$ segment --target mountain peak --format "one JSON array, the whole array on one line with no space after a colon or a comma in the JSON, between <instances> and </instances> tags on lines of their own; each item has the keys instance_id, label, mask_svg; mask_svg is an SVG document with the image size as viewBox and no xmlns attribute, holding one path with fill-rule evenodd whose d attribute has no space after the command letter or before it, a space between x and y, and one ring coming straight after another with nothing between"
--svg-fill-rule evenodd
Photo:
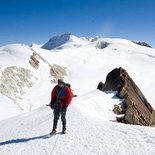
<instances>
[{"instance_id":1,"label":"mountain peak","mask_svg":"<svg viewBox=\"0 0 155 155\"><path fill-rule=\"evenodd\" d=\"M55 36L51 38L50 39L49 41L42 46L42 48L50 50L57 47L63 45L61 44L66 44L64 43L75 41L73 40L77 38L77 37L73 35L70 34L70 33L66 33L64 34Z\"/></svg>"}]
</instances>

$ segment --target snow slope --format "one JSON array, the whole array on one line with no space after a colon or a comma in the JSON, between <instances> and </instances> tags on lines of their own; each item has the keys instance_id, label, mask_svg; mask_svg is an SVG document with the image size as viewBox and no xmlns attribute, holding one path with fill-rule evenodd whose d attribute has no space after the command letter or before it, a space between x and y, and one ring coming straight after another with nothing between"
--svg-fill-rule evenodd
<instances>
[{"instance_id":1,"label":"snow slope","mask_svg":"<svg viewBox=\"0 0 155 155\"><path fill-rule=\"evenodd\" d=\"M5 45L7 46L0 47L0 67L11 66L16 65L14 66L27 67L29 66L28 62L30 58L30 56L32 53L32 51L31 51L29 46L22 44L12 44L10 45Z\"/></svg>"},{"instance_id":2,"label":"snow slope","mask_svg":"<svg viewBox=\"0 0 155 155\"><path fill-rule=\"evenodd\" d=\"M92 155L96 154L115 155L125 155L123 154L131 155L135 154L144 155L148 154L153 155L155 154L155 129L148 127L143 127L128 125L114 123L105 121L105 120L82 115L76 106L76 103L73 101L72 105L69 107L67 115L68 119L68 133L65 135L61 135L61 124L59 121L58 128L58 132L54 137L49 138L48 134L52 126L52 120L53 116L51 110L47 107L44 106L28 114L26 114L0 122L1 127L0 142L0 154L11 155L41 155L63 155L80 155L78 154L84 155L88 154Z\"/></svg>"},{"instance_id":3,"label":"snow slope","mask_svg":"<svg viewBox=\"0 0 155 155\"><path fill-rule=\"evenodd\" d=\"M153 107L155 108L155 98L154 94L155 90L155 80L155 73L153 72L155 68L155 49L148 48L136 45L130 41L122 39L98 38L88 42L76 40L76 44L80 44L82 45L78 48L71 45L65 46L61 49L46 50L35 45L31 47L51 64L58 64L67 67L68 74L64 79L71 84L75 94L79 97L74 98L68 109L67 116L67 125L68 133L65 135L61 135L60 132L62 127L60 120L58 127L58 134L53 137L49 138L48 133L52 130L53 114L50 108L44 105L49 103L50 99L50 93L54 85L50 83L48 66L42 62L41 63L39 69L33 73L38 79L36 83L24 96L21 104L29 111L23 114L21 114L16 106L4 96L1 95L0 100L0 106L3 107L3 113L1 113L1 118L9 118L0 121L0 154L11 155L9 154L22 155L30 155L72 154L70 155L88 154L127 155L135 154L142 155L144 154L155 155L155 128L144 127L115 123L115 115L112 110L114 104L118 104L122 101L115 97L115 93L105 93L95 89L100 81L105 81L106 75L113 69L117 67L122 67L126 69L129 74L141 90ZM8 45L5 47L0 47L0 58L4 62L0 61L0 67L7 66L7 59L11 65L15 65L14 59L17 65L21 65L34 71L27 62L32 52L28 46L22 45ZM101 42L102 45L105 41L109 45L100 50L96 45ZM23 64L19 59L17 58L23 59Z\"/></svg>"}]
</instances>

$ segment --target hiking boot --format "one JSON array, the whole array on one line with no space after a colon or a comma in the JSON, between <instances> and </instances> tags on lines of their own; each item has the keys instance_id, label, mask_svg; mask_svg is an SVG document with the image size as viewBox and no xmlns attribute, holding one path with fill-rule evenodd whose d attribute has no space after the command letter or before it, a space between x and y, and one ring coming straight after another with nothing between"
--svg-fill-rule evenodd
<instances>
[{"instance_id":1,"label":"hiking boot","mask_svg":"<svg viewBox=\"0 0 155 155\"><path fill-rule=\"evenodd\" d=\"M63 129L62 132L62 134L66 134L66 129Z\"/></svg>"},{"instance_id":2,"label":"hiking boot","mask_svg":"<svg viewBox=\"0 0 155 155\"><path fill-rule=\"evenodd\" d=\"M53 129L51 133L50 131L50 135L52 135L56 134L56 129Z\"/></svg>"}]
</instances>

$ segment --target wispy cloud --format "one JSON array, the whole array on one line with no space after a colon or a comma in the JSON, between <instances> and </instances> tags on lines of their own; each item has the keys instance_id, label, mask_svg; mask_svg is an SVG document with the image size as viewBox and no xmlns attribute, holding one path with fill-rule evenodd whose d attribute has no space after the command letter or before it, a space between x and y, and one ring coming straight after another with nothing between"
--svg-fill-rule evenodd
<instances>
[{"instance_id":1,"label":"wispy cloud","mask_svg":"<svg viewBox=\"0 0 155 155\"><path fill-rule=\"evenodd\" d=\"M98 32L97 31L97 35L102 36L111 36L113 34L114 28L114 24L111 22L104 22L103 25L101 25Z\"/></svg>"}]
</instances>

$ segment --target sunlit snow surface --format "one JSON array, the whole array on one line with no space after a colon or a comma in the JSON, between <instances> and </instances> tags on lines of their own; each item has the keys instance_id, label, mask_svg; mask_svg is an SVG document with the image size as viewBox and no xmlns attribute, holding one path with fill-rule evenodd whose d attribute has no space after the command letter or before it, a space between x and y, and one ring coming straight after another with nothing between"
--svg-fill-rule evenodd
<instances>
[{"instance_id":1,"label":"sunlit snow surface","mask_svg":"<svg viewBox=\"0 0 155 155\"><path fill-rule=\"evenodd\" d=\"M20 104L26 109L22 112L14 102L1 94L0 97L0 155L55 155L69 154L72 155L98 154L105 155L131 155L135 154L142 155L155 155L155 128L128 125L112 122L115 120L115 116L112 110L114 104L118 104L122 101L115 97L115 93L106 92L102 92L96 89L97 86L100 81L104 82L107 75L112 69L119 67L126 69L130 76L141 90L151 105L155 108L155 71L155 49L139 46L127 40L119 39L99 38L93 41L89 41L83 38L74 39L72 43L68 42L61 46L61 49L45 50L36 45L33 45L33 49L52 64L57 64L66 67L68 75L65 77L65 81L71 83L74 94L78 94L78 97L74 98L68 109L67 116L67 135L61 135L61 121L58 125L58 133L53 137L49 138L48 135L52 128L53 118L53 113L51 109L45 105L50 102L50 93L55 84L51 84L49 76L49 69L48 65L41 62L39 69L35 70L30 66L28 62L32 53L33 52L29 46L17 44L9 45L0 48L0 74L8 66L15 66L24 67L31 70L38 79L33 87L25 94ZM107 42L108 44L107 48L100 49L96 46L99 42ZM82 46L75 46L75 43L80 45Z\"/></svg>"}]
</instances>

